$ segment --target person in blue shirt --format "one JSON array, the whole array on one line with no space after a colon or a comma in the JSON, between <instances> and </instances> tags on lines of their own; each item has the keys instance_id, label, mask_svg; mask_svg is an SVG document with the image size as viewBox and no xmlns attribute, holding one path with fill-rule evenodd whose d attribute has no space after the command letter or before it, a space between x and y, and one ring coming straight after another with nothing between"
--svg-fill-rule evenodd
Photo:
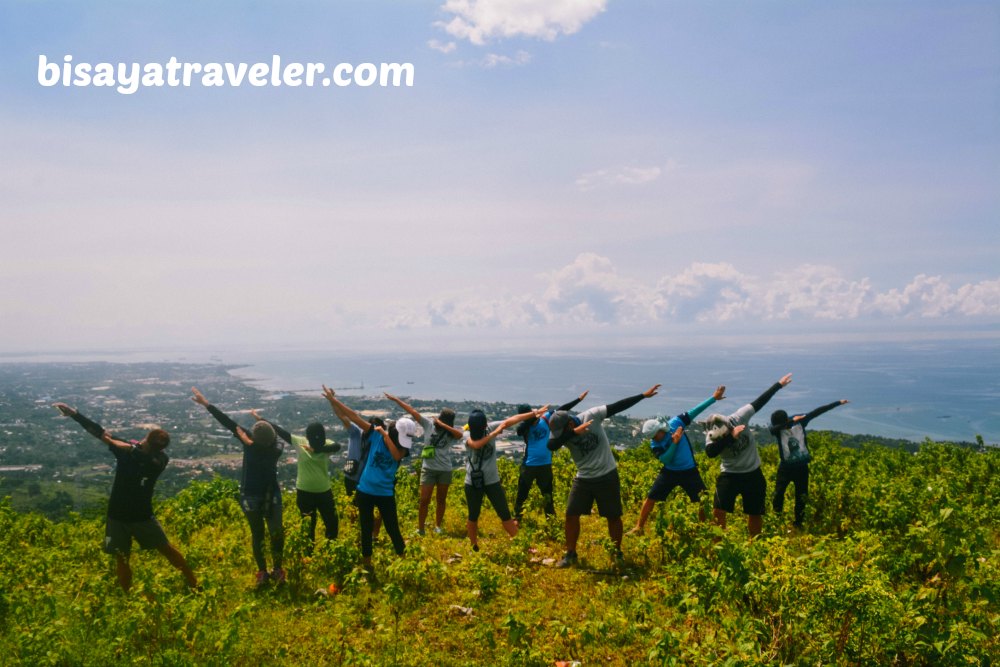
<instances>
[{"instance_id":1,"label":"person in blue shirt","mask_svg":"<svg viewBox=\"0 0 1000 667\"><path fill-rule=\"evenodd\" d=\"M707 490L696 464L692 445L685 430L699 414L717 401L724 399L725 386L718 386L712 396L688 411L671 418L661 417L648 420L643 424L642 433L651 437L650 446L654 454L663 465L644 502L636 525L629 534L641 534L649 515L657 502L664 501L678 485L683 489L693 503L699 504L698 516L701 521L707 520L704 510L700 505L701 494Z\"/></svg>"},{"instance_id":2,"label":"person in blue shirt","mask_svg":"<svg viewBox=\"0 0 1000 667\"><path fill-rule=\"evenodd\" d=\"M372 568L374 512L377 508L397 555L402 556L405 551L405 543L399 526L395 490L395 476L401 460L409 454L409 450L399 444L399 437L393 426L374 426L338 399L334 391L323 385L323 392L336 414L343 414L355 425L364 431L371 441L366 461L355 491L356 502L359 509L359 517L363 565L370 572Z\"/></svg>"},{"instance_id":3,"label":"person in blue shirt","mask_svg":"<svg viewBox=\"0 0 1000 667\"><path fill-rule=\"evenodd\" d=\"M519 472L518 485L514 510L514 518L519 524L523 516L523 508L533 484L537 484L543 499L545 516L550 517L555 516L553 497L554 489L552 467L552 453L547 446L550 434L549 426L546 419L534 416L518 425L516 432L524 441L525 448ZM556 410L569 411L587 397L588 391L584 391L580 396L566 404L559 406ZM522 404L517 407L517 413L521 414L533 411L530 405Z\"/></svg>"}]
</instances>

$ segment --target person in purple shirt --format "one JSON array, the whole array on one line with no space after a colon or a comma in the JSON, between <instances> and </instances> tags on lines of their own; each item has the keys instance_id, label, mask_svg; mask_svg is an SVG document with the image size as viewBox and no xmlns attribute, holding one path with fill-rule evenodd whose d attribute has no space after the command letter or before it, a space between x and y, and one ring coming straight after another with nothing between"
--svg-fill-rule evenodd
<instances>
[{"instance_id":1,"label":"person in purple shirt","mask_svg":"<svg viewBox=\"0 0 1000 667\"><path fill-rule=\"evenodd\" d=\"M107 513L104 550L116 558L116 573L119 585L127 594L132 584L132 572L129 561L133 538L145 549L155 549L167 558L168 562L181 572L190 588L198 587L195 575L183 556L168 540L152 509L152 497L156 481L170 460L164 452L170 441L169 434L160 428L153 429L140 441L123 441L115 438L101 426L64 403L55 403L54 407L63 415L71 418L83 427L86 431L106 444L117 462Z\"/></svg>"}]
</instances>

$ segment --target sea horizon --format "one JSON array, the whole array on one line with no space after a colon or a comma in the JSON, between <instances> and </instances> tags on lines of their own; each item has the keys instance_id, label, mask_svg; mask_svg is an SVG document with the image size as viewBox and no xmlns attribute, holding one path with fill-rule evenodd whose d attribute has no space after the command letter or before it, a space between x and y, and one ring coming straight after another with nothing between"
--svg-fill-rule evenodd
<instances>
[{"instance_id":1,"label":"sea horizon","mask_svg":"<svg viewBox=\"0 0 1000 667\"><path fill-rule=\"evenodd\" d=\"M0 362L27 363L106 361L120 363L158 362L223 364L231 367L230 373L256 388L276 394L317 392L324 383L347 395L377 396L384 391L422 401L473 401L541 404L566 402L588 389L590 393L581 407L611 402L661 383L660 395L640 403L628 413L635 417L676 414L690 408L711 394L717 384L727 385L727 399L710 410L727 413L750 401L787 371L793 374L793 383L779 393L752 422L765 425L772 410L780 408L792 413L804 412L842 398L851 402L813 421L812 428L919 441L926 439L974 443L977 435L992 443L1000 441L1000 342L988 339L898 342L863 342L733 347L687 346L537 354L520 351L483 352L327 352L315 350L280 350L84 351L54 355L0 355Z\"/></svg>"}]
</instances>

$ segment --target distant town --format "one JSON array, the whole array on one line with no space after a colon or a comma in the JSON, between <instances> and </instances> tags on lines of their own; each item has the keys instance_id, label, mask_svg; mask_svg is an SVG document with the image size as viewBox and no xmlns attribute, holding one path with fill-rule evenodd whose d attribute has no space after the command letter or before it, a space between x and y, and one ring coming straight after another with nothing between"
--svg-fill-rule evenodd
<instances>
[{"instance_id":1,"label":"distant town","mask_svg":"<svg viewBox=\"0 0 1000 667\"><path fill-rule=\"evenodd\" d=\"M190 387L196 386L216 405L245 426L253 423L248 411L256 407L264 417L295 433L302 433L310 421L324 422L332 439L345 445L341 452L331 456L331 470L336 474L345 463L346 434L317 387L315 394L263 392L228 373L235 367L221 364L125 363L94 362L90 363L0 363L0 496L10 496L15 509L37 511L52 517L102 512L112 479L114 460L106 447L51 407L54 402L66 402L122 439L140 439L149 428L162 427L171 433L170 464L158 482L157 497L167 497L194 480L207 480L216 475L238 478L243 447L201 407L191 401ZM460 421L475 407L483 408L492 420L515 414L516 406L504 403L445 402L404 397L423 413L433 417L446 405L458 411ZM345 402L366 415L399 416L399 407L380 396L344 398ZM639 442L637 421L618 416L605 424L615 446L633 446ZM279 467L279 479L286 490L294 488L296 452L287 446ZM511 431L497 443L501 456L519 457L523 445ZM413 456L409 460L412 466L419 457Z\"/></svg>"}]
</instances>

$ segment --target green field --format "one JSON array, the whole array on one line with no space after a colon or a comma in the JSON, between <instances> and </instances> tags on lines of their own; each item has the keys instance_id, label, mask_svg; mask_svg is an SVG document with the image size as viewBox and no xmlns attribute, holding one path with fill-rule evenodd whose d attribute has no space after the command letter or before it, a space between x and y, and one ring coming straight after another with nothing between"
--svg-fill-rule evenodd
<instances>
[{"instance_id":1,"label":"green field","mask_svg":"<svg viewBox=\"0 0 1000 667\"><path fill-rule=\"evenodd\" d=\"M784 517L766 515L763 536L750 543L741 516L732 516L727 532L696 521L696 512L678 492L655 510L644 537L625 537L626 569L614 570L603 520L584 518L578 569L558 570L542 562L562 555L562 522L545 522L537 494L519 537L508 541L491 509L483 508L480 553L472 553L464 536L464 500L458 474L450 492L445 534L416 538L416 478L402 471L397 493L408 554L396 560L384 536L375 551L376 577L369 581L360 570L356 512L337 487L342 534L307 558L293 494L285 494L287 587L253 591L249 536L232 481L196 482L158 506L158 517L202 580L202 591L187 592L179 575L156 554L138 553L132 559L136 580L128 597L117 588L109 557L100 551L104 520L75 517L57 522L0 503L0 657L9 664L257 665L547 665L575 659L584 665L679 664L807 664L990 665L1000 656L1000 453L926 443L917 454L883 447L845 448L829 433L810 435L812 495L806 531L790 533L791 496ZM627 527L632 522L658 467L643 447L620 454ZM558 512L574 469L563 453L556 458ZM774 447L763 447L762 454L770 488L777 462ZM513 490L517 467L503 459L500 467L509 495ZM698 454L706 484L713 489L717 466ZM318 594L332 584L342 589L337 594Z\"/></svg>"}]
</instances>

